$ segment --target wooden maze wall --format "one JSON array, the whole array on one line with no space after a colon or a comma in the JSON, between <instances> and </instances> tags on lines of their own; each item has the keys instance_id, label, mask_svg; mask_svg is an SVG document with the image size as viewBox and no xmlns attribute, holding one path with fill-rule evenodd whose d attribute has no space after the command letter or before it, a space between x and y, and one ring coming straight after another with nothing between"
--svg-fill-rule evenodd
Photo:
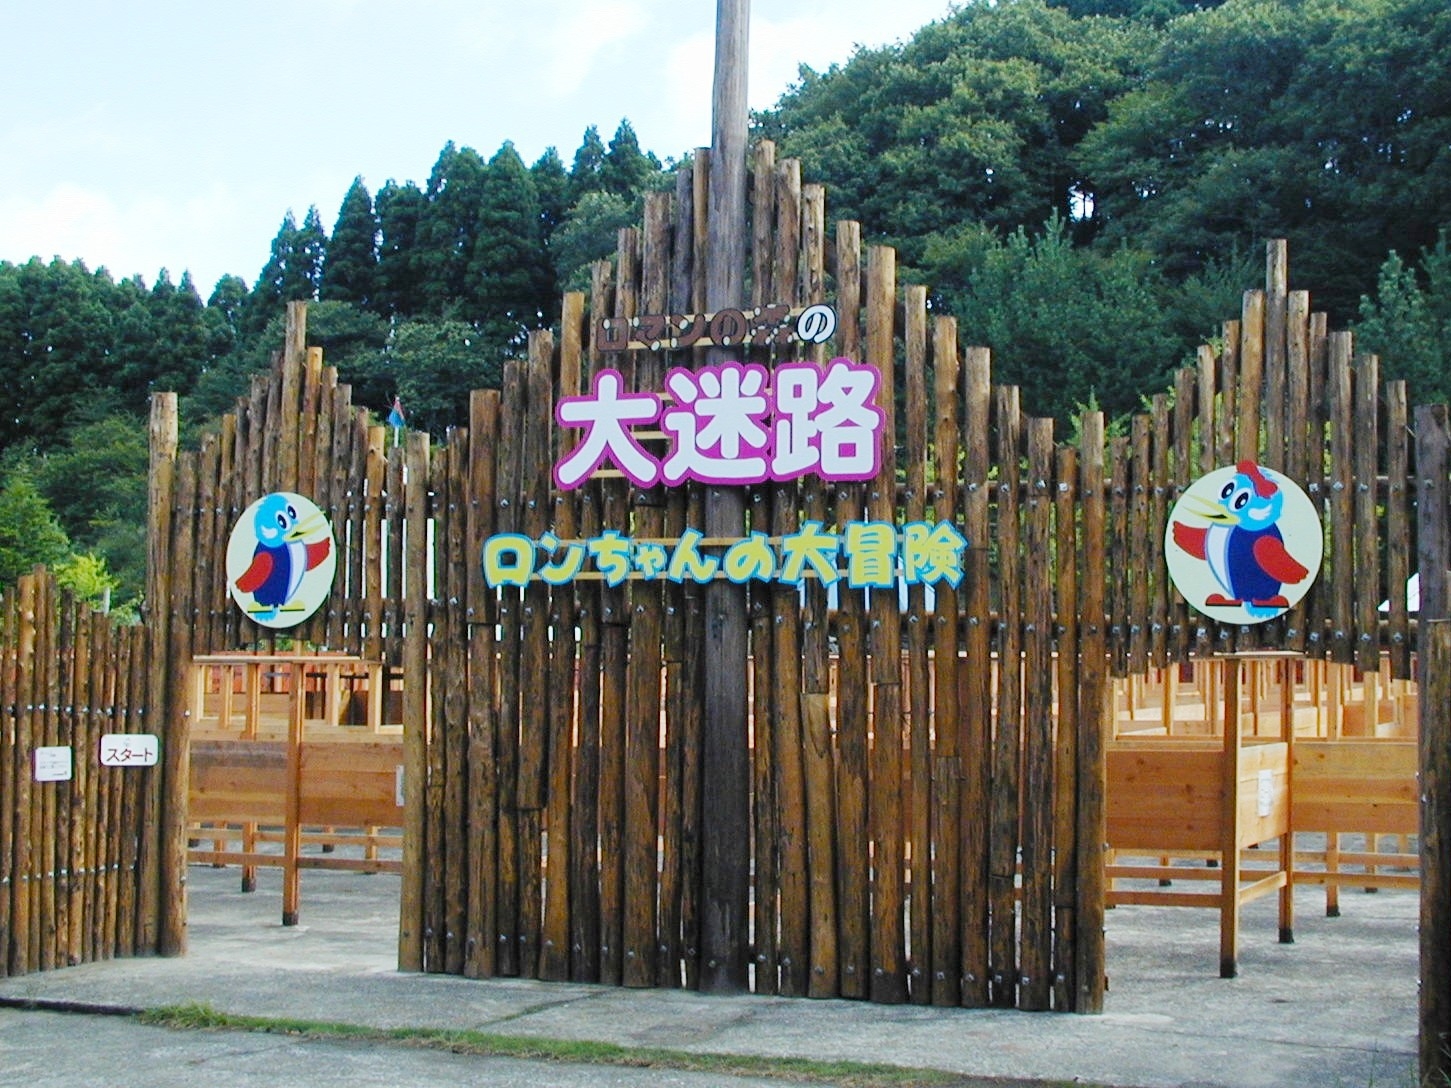
<instances>
[{"instance_id":1,"label":"wooden maze wall","mask_svg":"<svg viewBox=\"0 0 1451 1088\"><path fill-rule=\"evenodd\" d=\"M1266 289L1246 292L1242 315L1119 435L1089 412L1073 445L1024 411L1016 389L993 385L988 354L949 318L931 316L925 289L898 284L893 250L862 246L856 223L826 228L824 193L763 143L754 152L749 304L833 301L841 319L834 340L808 357L844 356L879 367L894 450L876 481L828 485L813 477L751 488L745 526L779 538L806 522L951 520L969 541L959 587L873 595L757 582L742 591L750 629L751 788L752 962L758 992L1093 1012L1103 1001L1103 745L1108 679L1191 655L1275 644L1375 668L1383 645L1397 674L1409 670L1412 629L1400 595L1382 615L1377 605L1410 574L1416 500L1404 385L1388 383L1287 284L1285 247L1270 245ZM598 367L615 367L635 389L659 390L667 367L699 363L701 349L604 352L591 333L596 317L703 312L707 156L700 154L672 193L651 196L641 228L622 231L617 259L597 266L591 293L566 295L559 333L537 332L498 389L473 393L468 426L394 445L305 341L305 307L294 304L279 361L195 451L176 451L175 398L158 396L154 410L150 708L165 721L159 856L161 951L185 950L186 674L192 655L277 645L228 601L224 542L243 509L268 490L298 490L330 515L340 553L332 596L295 635L317 647L388 661L405 672L407 818L398 962L405 969L654 986L695 986L701 975L702 779L704 588L693 583L587 581L495 593L485 587L478 562L485 539L505 531L577 541L613 528L637 539L671 540L703 523L705 485L640 489L609 473L572 492L555 491L549 469L578 436L552 422L556 398L584 390ZM1162 554L1163 521L1178 492L1205 470L1251 456L1302 481L1325 515L1326 564L1307 600L1282 621L1259 628L1222 627L1193 614L1168 586ZM739 354L767 364L800 358L795 348Z\"/></svg>"}]
</instances>

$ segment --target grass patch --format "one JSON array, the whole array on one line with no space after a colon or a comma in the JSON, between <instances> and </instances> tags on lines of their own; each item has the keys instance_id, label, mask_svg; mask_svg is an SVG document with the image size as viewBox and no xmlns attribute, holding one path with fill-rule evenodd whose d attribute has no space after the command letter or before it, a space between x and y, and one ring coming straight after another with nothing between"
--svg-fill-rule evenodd
<instances>
[{"instance_id":1,"label":"grass patch","mask_svg":"<svg viewBox=\"0 0 1451 1088\"><path fill-rule=\"evenodd\" d=\"M136 1019L145 1024L177 1030L222 1030L279 1034L308 1039L353 1041L417 1047L470 1055L623 1067L653 1067L726 1076L773 1078L804 1084L827 1084L842 1088L1069 1088L1069 1082L1029 1081L966 1076L939 1070L910 1068L887 1064L693 1052L651 1047L627 1047L608 1043L513 1036L480 1031L421 1028L382 1028L335 1022L237 1015L221 1012L203 1003L160 1007L141 1013Z\"/></svg>"}]
</instances>

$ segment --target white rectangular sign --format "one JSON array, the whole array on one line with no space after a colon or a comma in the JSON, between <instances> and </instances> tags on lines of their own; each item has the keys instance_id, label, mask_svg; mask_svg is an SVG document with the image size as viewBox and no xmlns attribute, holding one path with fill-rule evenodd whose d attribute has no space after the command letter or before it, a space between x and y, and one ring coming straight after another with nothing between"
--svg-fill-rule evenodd
<instances>
[{"instance_id":1,"label":"white rectangular sign","mask_svg":"<svg viewBox=\"0 0 1451 1088\"><path fill-rule=\"evenodd\" d=\"M47 746L34 748L34 779L38 782L70 781L73 776L73 765L72 750L70 746Z\"/></svg>"},{"instance_id":2,"label":"white rectangular sign","mask_svg":"<svg viewBox=\"0 0 1451 1088\"><path fill-rule=\"evenodd\" d=\"M109 767L143 767L154 766L158 762L159 740L154 734L107 734L102 736L99 749L101 765Z\"/></svg>"},{"instance_id":3,"label":"white rectangular sign","mask_svg":"<svg viewBox=\"0 0 1451 1088\"><path fill-rule=\"evenodd\" d=\"M1259 817L1267 817L1272 814L1274 800L1273 783L1273 774L1271 770L1263 769L1258 772L1257 811Z\"/></svg>"},{"instance_id":4,"label":"white rectangular sign","mask_svg":"<svg viewBox=\"0 0 1451 1088\"><path fill-rule=\"evenodd\" d=\"M395 793L396 805L399 807L405 807L404 778L404 768L401 764L396 767L395 782Z\"/></svg>"}]
</instances>

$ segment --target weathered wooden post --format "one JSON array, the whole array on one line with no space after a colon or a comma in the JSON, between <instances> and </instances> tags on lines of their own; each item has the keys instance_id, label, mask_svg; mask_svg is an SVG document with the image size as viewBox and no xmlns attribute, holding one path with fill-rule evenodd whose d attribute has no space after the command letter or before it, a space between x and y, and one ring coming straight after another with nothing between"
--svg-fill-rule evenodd
<instances>
[{"instance_id":1,"label":"weathered wooden post","mask_svg":"<svg viewBox=\"0 0 1451 1088\"><path fill-rule=\"evenodd\" d=\"M1420 904L1420 1084L1441 1084L1451 1075L1451 712L1451 623L1447 619L1447 570L1451 563L1451 525L1447 505L1448 453L1451 449L1446 405L1419 407L1415 414L1417 451L1418 554L1421 583L1419 736L1421 897Z\"/></svg>"},{"instance_id":2,"label":"weathered wooden post","mask_svg":"<svg viewBox=\"0 0 1451 1088\"><path fill-rule=\"evenodd\" d=\"M750 764L747 747L747 614L744 588L718 579L708 586L705 598L706 645L703 761L702 991L724 993L748 989L749 789ZM709 173L706 306L712 312L742 304L745 249L747 98L747 48L749 33L749 0L718 0L712 144ZM738 488L711 485L706 495L706 536L740 536L744 526L744 493ZM729 349L712 348L707 362L716 366L728 360Z\"/></svg>"},{"instance_id":3,"label":"weathered wooden post","mask_svg":"<svg viewBox=\"0 0 1451 1088\"><path fill-rule=\"evenodd\" d=\"M179 738L167 730L172 578L171 536L173 512L175 466L178 444L178 405L176 393L156 393L151 405L148 516L149 531L146 618L151 637L147 679L146 722L163 739L161 775L153 773L144 803L153 818L144 820L145 833L138 849L139 886L137 949L178 956L186 951L185 838L188 781L187 738Z\"/></svg>"}]
</instances>

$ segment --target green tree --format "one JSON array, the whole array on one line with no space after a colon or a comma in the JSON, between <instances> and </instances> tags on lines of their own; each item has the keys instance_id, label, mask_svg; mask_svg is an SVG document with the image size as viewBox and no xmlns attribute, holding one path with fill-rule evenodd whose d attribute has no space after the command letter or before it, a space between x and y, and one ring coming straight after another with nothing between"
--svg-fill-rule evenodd
<instances>
[{"instance_id":1,"label":"green tree","mask_svg":"<svg viewBox=\"0 0 1451 1088\"><path fill-rule=\"evenodd\" d=\"M964 340L992 348L997 379L1021 387L1024 411L1070 423L1079 405L1094 400L1111 416L1137 409L1142 394L1167 389L1168 375L1184 358L1183 342L1176 336L1164 304L1165 287L1146 256L1123 247L1109 252L1073 246L1063 221L1054 217L1035 235L1019 228L1003 240L970 224L955 234L935 236L928 244L927 265L937 282L956 285L940 290L939 299L958 319Z\"/></svg>"},{"instance_id":2,"label":"green tree","mask_svg":"<svg viewBox=\"0 0 1451 1088\"><path fill-rule=\"evenodd\" d=\"M372 307L377 288L378 266L379 223L373 207L373 200L359 175L354 179L343 200L323 260L318 296L321 300L354 303L364 307Z\"/></svg>"},{"instance_id":3,"label":"green tree","mask_svg":"<svg viewBox=\"0 0 1451 1088\"><path fill-rule=\"evenodd\" d=\"M800 82L771 110L757 116L757 131L780 142L783 153L800 157L809 176L827 182L836 214L861 221L868 234L895 244L910 265L919 261L929 236L974 220L1004 232L1058 215L1085 238L1093 229L1090 182L1077 167L1072 153L1092 127L1107 116L1109 103L1137 82L1143 61L1160 33L1151 24L1112 19L1078 19L1039 0L1008 0L996 5L973 4L921 29L909 43L857 52L848 63L819 74L803 66Z\"/></svg>"},{"instance_id":4,"label":"green tree","mask_svg":"<svg viewBox=\"0 0 1451 1088\"><path fill-rule=\"evenodd\" d=\"M380 234L377 286L374 308L386 316L407 316L422 312L422 257L418 240L419 225L427 202L421 190L411 182L400 185L390 179L379 192L376 203Z\"/></svg>"},{"instance_id":5,"label":"green tree","mask_svg":"<svg viewBox=\"0 0 1451 1088\"><path fill-rule=\"evenodd\" d=\"M20 266L0 261L0 365L6 377L0 392L0 448L45 449L57 443L72 420L80 413L93 413L118 399L113 379L117 310L127 292L119 290L104 270L91 274L81 262L67 263L58 260L45 264L36 257Z\"/></svg>"},{"instance_id":6,"label":"green tree","mask_svg":"<svg viewBox=\"0 0 1451 1088\"><path fill-rule=\"evenodd\" d=\"M416 242L420 276L420 293L424 312L438 316L456 313L460 300L469 296L468 274L477 238L480 205L483 198L485 163L473 148L457 149L451 140L442 151L431 173L425 193L426 202L419 219Z\"/></svg>"},{"instance_id":7,"label":"green tree","mask_svg":"<svg viewBox=\"0 0 1451 1088\"><path fill-rule=\"evenodd\" d=\"M141 417L123 412L78 425L67 432L63 445L37 458L28 473L71 544L97 557L105 568L118 605L137 600L144 591L146 572L149 445L147 426Z\"/></svg>"},{"instance_id":8,"label":"green tree","mask_svg":"<svg viewBox=\"0 0 1451 1088\"><path fill-rule=\"evenodd\" d=\"M70 553L70 543L55 516L31 479L28 469L21 465L12 467L0 485L0 586L10 586L37 564L53 565Z\"/></svg>"},{"instance_id":9,"label":"green tree","mask_svg":"<svg viewBox=\"0 0 1451 1088\"><path fill-rule=\"evenodd\" d=\"M636 133L628 120L622 120L610 142L600 166L598 177L600 186L606 191L632 200L647 188L660 171L660 164L653 154L648 154L641 151Z\"/></svg>"},{"instance_id":10,"label":"green tree","mask_svg":"<svg viewBox=\"0 0 1451 1088\"><path fill-rule=\"evenodd\" d=\"M552 239L550 253L557 282L565 290L583 290L589 287L592 264L616 252L619 229L633 225L637 218L637 204L619 195L602 191L585 193L571 209Z\"/></svg>"},{"instance_id":11,"label":"green tree","mask_svg":"<svg viewBox=\"0 0 1451 1088\"><path fill-rule=\"evenodd\" d=\"M556 149L551 146L544 153L530 168L530 174L539 204L542 236L546 245L569 210L570 204L569 176Z\"/></svg>"},{"instance_id":12,"label":"green tree","mask_svg":"<svg viewBox=\"0 0 1451 1088\"><path fill-rule=\"evenodd\" d=\"M315 207L310 207L302 226L298 226L292 211L288 210L271 245L269 258L253 286L246 311L244 325L249 333L256 334L290 301L315 299L321 271L321 261L326 242Z\"/></svg>"},{"instance_id":13,"label":"green tree","mask_svg":"<svg viewBox=\"0 0 1451 1088\"><path fill-rule=\"evenodd\" d=\"M374 389L389 389L389 394L372 401L383 411L396 393L408 413L409 426L442 436L449 425L467 425L470 390L478 388L498 388L501 381L503 350L468 323L449 320L413 320L395 325L385 349L376 356L360 379Z\"/></svg>"},{"instance_id":14,"label":"green tree","mask_svg":"<svg viewBox=\"0 0 1451 1088\"><path fill-rule=\"evenodd\" d=\"M1107 241L1143 246L1160 256L1169 275L1178 277L1233 249L1253 249L1270 237L1288 237L1298 274L1334 318L1346 321L1390 248L1413 254L1433 244L1451 193L1451 77L1439 59L1451 49L1451 10L1428 0L1308 0L1287 4L1265 0L1230 0L1212 10L1175 19L1148 60L1145 82L1113 103L1108 119L1087 137L1080 148L1082 171L1093 178L1093 195Z\"/></svg>"},{"instance_id":15,"label":"green tree","mask_svg":"<svg viewBox=\"0 0 1451 1088\"><path fill-rule=\"evenodd\" d=\"M554 308L554 283L541 236L539 204L531 176L511 143L506 142L488 163L474 231L475 243L467 276L471 289L468 316L492 328L497 339L516 342L523 331L547 323Z\"/></svg>"},{"instance_id":16,"label":"green tree","mask_svg":"<svg viewBox=\"0 0 1451 1088\"><path fill-rule=\"evenodd\" d=\"M582 141L574 156L569 176L571 197L576 202L584 193L601 189L600 176L604 161L606 150L596 126L590 125L585 130Z\"/></svg>"},{"instance_id":17,"label":"green tree","mask_svg":"<svg viewBox=\"0 0 1451 1088\"><path fill-rule=\"evenodd\" d=\"M1358 349L1381 356L1384 377L1407 380L1413 404L1451 400L1451 245L1444 230L1437 243L1415 267L1408 266L1394 250L1380 268L1375 296L1362 296L1359 309L1361 318L1355 327Z\"/></svg>"}]
</instances>

